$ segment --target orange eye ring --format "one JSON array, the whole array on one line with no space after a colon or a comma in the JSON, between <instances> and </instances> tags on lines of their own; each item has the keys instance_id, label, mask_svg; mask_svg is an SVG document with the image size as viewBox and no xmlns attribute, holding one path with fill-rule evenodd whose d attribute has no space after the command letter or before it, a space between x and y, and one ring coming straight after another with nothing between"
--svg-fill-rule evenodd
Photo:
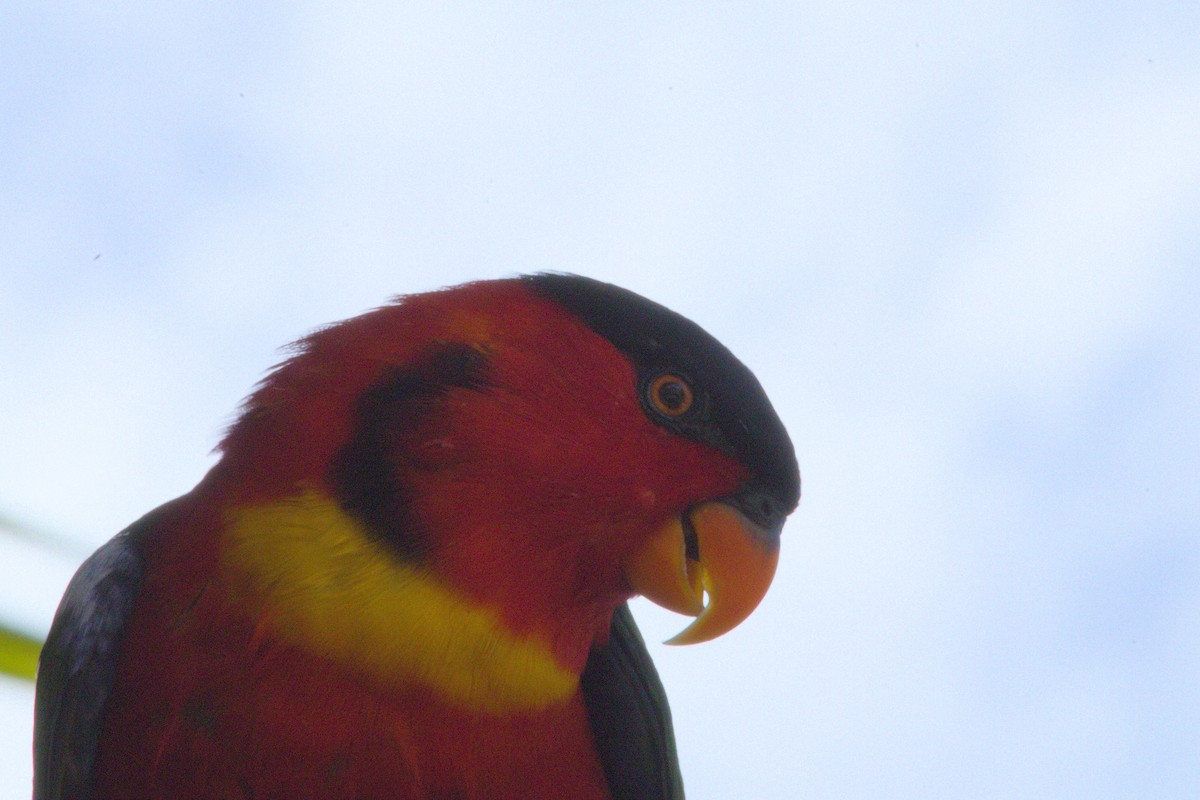
<instances>
[{"instance_id":1,"label":"orange eye ring","mask_svg":"<svg viewBox=\"0 0 1200 800\"><path fill-rule=\"evenodd\" d=\"M683 378L673 373L665 373L654 378L647 387L647 399L654 410L668 417L678 417L684 414L692 407L694 400L694 394L690 384Z\"/></svg>"}]
</instances>

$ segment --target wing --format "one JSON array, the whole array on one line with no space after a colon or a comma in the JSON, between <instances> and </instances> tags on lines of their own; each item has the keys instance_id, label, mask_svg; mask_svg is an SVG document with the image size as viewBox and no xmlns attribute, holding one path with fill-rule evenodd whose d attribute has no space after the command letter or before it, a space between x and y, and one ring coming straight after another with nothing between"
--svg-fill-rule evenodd
<instances>
[{"instance_id":1,"label":"wing","mask_svg":"<svg viewBox=\"0 0 1200 800\"><path fill-rule=\"evenodd\" d=\"M609 642L593 650L582 677L582 686L589 718L613 800L683 800L684 796L668 702L662 685L627 605L622 605L614 613Z\"/></svg>"},{"instance_id":2,"label":"wing","mask_svg":"<svg viewBox=\"0 0 1200 800\"><path fill-rule=\"evenodd\" d=\"M178 504L176 500L153 511L114 537L87 559L73 577L59 605L41 656L37 675L34 723L34 800L89 800L91 793L91 774L104 706L114 682L122 634L141 584L144 566L144 540Z\"/></svg>"}]
</instances>

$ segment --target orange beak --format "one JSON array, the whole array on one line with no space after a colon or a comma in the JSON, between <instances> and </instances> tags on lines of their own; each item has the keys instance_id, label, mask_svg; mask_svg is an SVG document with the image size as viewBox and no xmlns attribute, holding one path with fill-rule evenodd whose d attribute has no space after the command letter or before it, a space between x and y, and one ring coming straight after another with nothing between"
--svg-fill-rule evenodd
<instances>
[{"instance_id":1,"label":"orange beak","mask_svg":"<svg viewBox=\"0 0 1200 800\"><path fill-rule=\"evenodd\" d=\"M765 595L775 574L779 556L779 539L728 504L714 501L706 503L679 517L672 518L658 529L643 546L632 554L625 564L625 574L633 590L669 610L697 618L666 644L691 644L713 639L733 629L752 613Z\"/></svg>"}]
</instances>

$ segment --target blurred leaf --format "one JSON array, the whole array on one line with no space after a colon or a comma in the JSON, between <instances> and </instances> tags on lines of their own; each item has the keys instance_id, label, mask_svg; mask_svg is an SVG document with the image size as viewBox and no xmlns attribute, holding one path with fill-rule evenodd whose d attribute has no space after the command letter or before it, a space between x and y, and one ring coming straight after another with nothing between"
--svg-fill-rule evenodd
<instances>
[{"instance_id":1,"label":"blurred leaf","mask_svg":"<svg viewBox=\"0 0 1200 800\"><path fill-rule=\"evenodd\" d=\"M6 534L16 539L28 542L44 550L49 550L74 558L85 558L92 548L72 539L14 518L0 511L0 534Z\"/></svg>"},{"instance_id":2,"label":"blurred leaf","mask_svg":"<svg viewBox=\"0 0 1200 800\"><path fill-rule=\"evenodd\" d=\"M33 681L36 670L38 657L43 643L35 638L0 625L0 674L5 674Z\"/></svg>"}]
</instances>

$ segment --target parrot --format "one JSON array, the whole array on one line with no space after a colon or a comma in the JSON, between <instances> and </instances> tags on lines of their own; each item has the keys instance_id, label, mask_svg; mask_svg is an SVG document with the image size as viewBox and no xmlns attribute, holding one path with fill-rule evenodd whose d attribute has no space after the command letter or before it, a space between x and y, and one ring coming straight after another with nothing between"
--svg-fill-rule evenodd
<instances>
[{"instance_id":1,"label":"parrot","mask_svg":"<svg viewBox=\"0 0 1200 800\"><path fill-rule=\"evenodd\" d=\"M406 295L299 339L251 393L217 446L218 459L193 489L133 522L83 563L64 592L39 660L34 711L34 800L548 800L679 800L684 789L666 694L627 604L636 595L693 619L669 644L692 644L725 634L755 611L776 574L782 527L800 500L799 464L787 431L755 375L712 335L683 315L619 286L564 272L538 272Z\"/></svg>"}]
</instances>

